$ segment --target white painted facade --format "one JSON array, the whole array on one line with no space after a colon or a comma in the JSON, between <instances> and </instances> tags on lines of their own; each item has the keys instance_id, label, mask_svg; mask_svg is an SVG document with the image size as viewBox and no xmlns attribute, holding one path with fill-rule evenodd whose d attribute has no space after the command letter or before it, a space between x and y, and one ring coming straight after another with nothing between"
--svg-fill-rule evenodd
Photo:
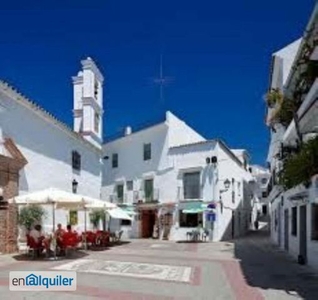
<instances>
[{"instance_id":1,"label":"white painted facade","mask_svg":"<svg viewBox=\"0 0 318 300\"><path fill-rule=\"evenodd\" d=\"M260 216L267 215L268 215L268 204L267 189L270 178L270 174L269 170L261 166L257 165L251 165L250 167L252 176L255 178L255 189L254 193L258 201L258 212Z\"/></svg>"},{"instance_id":2,"label":"white painted facade","mask_svg":"<svg viewBox=\"0 0 318 300\"><path fill-rule=\"evenodd\" d=\"M185 240L187 232L195 228L181 227L179 223L179 212L187 208L188 203L199 202L206 203L220 203L220 192L223 188L225 179L234 180L233 190L234 194L232 201L232 187L222 195L224 208L221 214L219 205L217 205L216 219L213 232L209 234L213 241L230 238L232 233L231 221L233 210L236 215L234 219L234 237L243 234L248 228L250 219L252 192L249 181L253 178L245 168L243 163L220 141L207 141L200 135L171 113L167 112L165 121L148 128L134 132L103 145L104 154L108 159L104 165L104 171L102 193L102 198L109 201L118 201L116 189L118 185L122 185L124 190L123 195L122 205L132 207L140 213L140 209L156 209L160 212L165 210L172 212L173 218L169 239L174 240ZM183 174L200 171L200 196L195 200L184 199L183 192ZM131 226L122 226L125 236L134 237L141 237L142 218L135 215L135 220ZM154 200L158 203L145 204L144 181L153 178ZM143 145L151 143L151 160L143 161ZM207 165L206 158L217 157L219 163ZM112 167L112 160L113 154L118 154L118 167ZM204 228L211 229L211 224L206 220L204 212L203 223ZM133 189L128 191L128 182L133 182ZM118 222L115 226L120 226Z\"/></svg>"},{"instance_id":3,"label":"white painted facade","mask_svg":"<svg viewBox=\"0 0 318 300\"><path fill-rule=\"evenodd\" d=\"M97 198L101 197L102 167L102 163L100 145L98 146L95 141L91 141L87 136L83 137L66 126L2 81L0 84L0 123L1 139L8 137L12 139L16 145L28 162L20 172L19 187L19 193L24 194L52 187L60 189L65 191L72 192L72 183L74 180L78 183L77 188L77 193ZM81 157L81 166L79 171L72 168L72 151L77 151ZM56 223L60 222L66 225L69 221L69 216L68 211L57 211L56 218ZM47 208L47 217L44 222L45 229L52 228L52 215L51 208ZM83 212L78 212L78 229L84 230L84 216ZM99 102L98 106L102 108L102 102ZM103 135L100 127L99 136ZM76 103L74 103L76 109Z\"/></svg>"},{"instance_id":4,"label":"white painted facade","mask_svg":"<svg viewBox=\"0 0 318 300\"><path fill-rule=\"evenodd\" d=\"M184 122L170 112L166 113L165 120L150 127L134 132L132 128L127 128L124 136L113 141L108 142L102 146L103 90L103 77L93 61L89 58L82 61L82 69L73 79L74 93L73 108L74 122L72 130L9 86L5 83L0 83L0 138L11 138L28 162L20 172L19 193L24 194L52 187L71 192L73 188L73 181L77 182L77 193L118 203L117 191L118 185L123 185L123 204L137 212L131 225L121 227L125 230L124 237L141 237L142 212L155 209L160 216L171 213L171 222L169 238L173 240L185 240L187 232L196 229L188 220L180 222L180 215L191 205L213 204L217 206L212 210L201 213L203 225L209 232L210 239L214 241L236 237L243 234L249 227L254 196L253 177L248 171L248 153L243 149L230 150L222 141L216 140L208 141ZM188 198L184 196L184 175L193 172L199 173L199 192L197 198ZM56 213L56 223L68 224L69 220L69 211L59 209ZM153 181L152 203L145 203L147 193L145 183L148 179ZM43 225L47 231L52 230L52 214L51 207L47 207L47 215ZM72 151L77 151L81 158L80 170L75 170L72 166ZM84 228L84 212L78 212L78 223L75 229L81 232ZM111 230L119 229L121 221L113 219L109 224ZM147 144L151 153L149 159L144 159ZM113 154L117 154L117 166L113 167ZM231 187L225 189L224 184L228 179ZM163 229L160 225L159 237L163 237ZM132 185L128 192L128 182ZM215 220L210 219L212 212Z\"/></svg>"},{"instance_id":5,"label":"white painted facade","mask_svg":"<svg viewBox=\"0 0 318 300\"><path fill-rule=\"evenodd\" d=\"M271 235L272 241L283 249L289 252L296 260L304 258L306 263L318 269L318 241L312 236L314 223L316 218L313 212L313 205L318 203L318 193L317 176L313 176L311 187L306 187L303 185L299 185L288 190L284 190L278 183L278 174L282 167L283 156L281 155L282 147L288 147L295 146L298 138L296 131L295 121L291 121L291 123L286 127L276 123L271 130L271 140L269 149L268 160L271 171L271 179L269 183L269 192L268 199L270 204L271 222ZM273 63L270 87L273 88L279 87L287 97L291 97L295 87L295 83L299 74L299 68L297 64L306 43L310 44L318 32L318 5L316 4L314 11L307 27L303 38L273 55ZM307 92L303 95L302 102L297 112L299 123L299 130L302 136L304 142L318 134L318 104L317 100L318 92L318 80L317 78ZM268 120L270 119L274 109L268 109ZM318 60L318 58L311 55L310 60ZM313 54L317 52L318 46L312 50Z\"/></svg>"}]
</instances>

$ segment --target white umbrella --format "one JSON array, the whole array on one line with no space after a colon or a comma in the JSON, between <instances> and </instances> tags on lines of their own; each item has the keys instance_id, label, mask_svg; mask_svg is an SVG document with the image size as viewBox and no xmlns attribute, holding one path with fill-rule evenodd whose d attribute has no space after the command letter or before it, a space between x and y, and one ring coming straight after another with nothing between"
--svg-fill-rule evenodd
<instances>
[{"instance_id":1,"label":"white umbrella","mask_svg":"<svg viewBox=\"0 0 318 300\"><path fill-rule=\"evenodd\" d=\"M110 209L116 208L117 206L117 205L110 202L97 199L91 198L92 197L83 196L83 197L85 201L85 208L104 208L105 210Z\"/></svg>"},{"instance_id":2,"label":"white umbrella","mask_svg":"<svg viewBox=\"0 0 318 300\"><path fill-rule=\"evenodd\" d=\"M79 208L84 207L85 201L81 195L74 194L57 189L53 188L49 188L44 190L31 193L19 196L13 198L8 201L10 203L14 203L18 205L22 205L35 204L41 205L52 204L53 233L55 229L55 208ZM56 258L56 253L54 251L55 255Z\"/></svg>"}]
</instances>

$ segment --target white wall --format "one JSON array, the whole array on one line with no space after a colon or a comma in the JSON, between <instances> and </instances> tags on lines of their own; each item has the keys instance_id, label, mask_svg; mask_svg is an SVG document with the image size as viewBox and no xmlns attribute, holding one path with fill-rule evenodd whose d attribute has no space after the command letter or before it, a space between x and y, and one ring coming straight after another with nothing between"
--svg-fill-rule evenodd
<instances>
[{"instance_id":1,"label":"white wall","mask_svg":"<svg viewBox=\"0 0 318 300\"><path fill-rule=\"evenodd\" d=\"M134 190L138 191L142 188L144 179L153 177L155 189L159 184L159 179L161 175L169 171L170 164L167 156L168 146L167 134L168 128L164 122L155 126L130 135L104 145L103 147L104 155L109 157L109 159L104 161L102 194L102 198L108 201L111 194L116 194L115 188L117 184L121 183L125 184L124 191L128 196L128 203L132 204L133 199L132 196L133 192L127 192L126 187L126 181L133 180L134 184ZM151 160L143 161L143 145L147 143L151 143ZM112 154L118 153L118 168L112 168ZM163 194L159 197L165 197Z\"/></svg>"},{"instance_id":2,"label":"white wall","mask_svg":"<svg viewBox=\"0 0 318 300\"><path fill-rule=\"evenodd\" d=\"M277 222L277 230L275 230L275 218L272 219L271 230L271 238L274 243L280 246L281 249L285 250L285 229L284 212L287 208L289 216L288 220L289 224L288 237L288 253L296 260L298 259L300 243L299 241L300 235L300 207L306 204L307 220L307 264L318 270L318 241L311 239L312 225L312 203L314 203L314 199L310 196L309 199L310 203L294 203L287 199L297 191L297 188L285 191L283 205L281 205L281 197L277 198L271 205L271 211L274 217L275 210L277 210L278 217ZM297 207L297 235L292 235L292 207ZM281 228L281 242L279 245L279 228ZM280 219L279 216L279 210L280 212Z\"/></svg>"},{"instance_id":3,"label":"white wall","mask_svg":"<svg viewBox=\"0 0 318 300\"><path fill-rule=\"evenodd\" d=\"M253 193L249 182L253 179L250 173L241 165L232 159L227 151L218 144L218 190L224 189L224 180L229 179L232 183L232 179L234 179L234 188L232 184L228 191L221 194L224 205L223 213L219 212L222 217L217 225L218 239L226 239L231 238L232 230L231 226L232 212L234 210L234 218L235 224L234 237L245 234L248 228L247 226L250 222L251 206L251 202ZM235 194L234 201L234 204L232 200L232 194L233 190ZM240 218L238 216L240 211ZM219 193L218 197L220 197Z\"/></svg>"},{"instance_id":4,"label":"white wall","mask_svg":"<svg viewBox=\"0 0 318 300\"><path fill-rule=\"evenodd\" d=\"M169 148L178 145L203 141L204 138L170 112L166 112L166 121L157 125L145 129L108 143L104 144L103 149L103 155L109 157L104 166L102 194L103 199L109 200L109 196L115 193L115 189L116 183L124 183L128 180L134 180L134 190L139 191L142 187L144 179L150 178L154 179L154 189L164 186L166 188L160 190L160 201L165 202L171 202L176 201L178 185L173 180L175 177L174 163L169 154ZM148 161L143 161L143 145L146 143L151 143L152 158ZM118 160L119 164L118 168L112 168L112 153L118 153ZM127 195L128 203L132 204L132 192L127 193L125 186L125 192Z\"/></svg>"},{"instance_id":5,"label":"white wall","mask_svg":"<svg viewBox=\"0 0 318 300\"><path fill-rule=\"evenodd\" d=\"M168 111L166 114L166 122L169 127L169 147L173 147L186 144L194 143L202 141L205 141L206 139L193 129L189 126L182 120L175 116L175 115Z\"/></svg>"},{"instance_id":6,"label":"white wall","mask_svg":"<svg viewBox=\"0 0 318 300\"><path fill-rule=\"evenodd\" d=\"M20 102L10 99L7 93L1 89L0 92L0 102L5 108L0 117L0 126L4 136L12 138L18 148L28 161L27 165L20 171L19 188L20 194L28 193L39 190L51 187L58 188L72 193L72 182L74 178L78 183L78 193L96 198L100 198L101 188L101 165L100 152L96 150L86 142L82 142L71 134L66 133L53 123L43 118L41 113L29 109ZM78 151L81 155L81 171L74 171L72 168L72 150ZM61 217L61 221L64 221L64 217Z\"/></svg>"}]
</instances>

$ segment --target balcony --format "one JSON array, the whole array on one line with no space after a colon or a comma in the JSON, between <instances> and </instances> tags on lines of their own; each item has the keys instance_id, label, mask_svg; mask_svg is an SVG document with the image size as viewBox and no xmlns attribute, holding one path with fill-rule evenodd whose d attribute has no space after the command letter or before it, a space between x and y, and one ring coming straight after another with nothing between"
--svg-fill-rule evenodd
<instances>
[{"instance_id":1,"label":"balcony","mask_svg":"<svg viewBox=\"0 0 318 300\"><path fill-rule=\"evenodd\" d=\"M145 193L145 191L134 191L133 194L133 202L134 204L143 203L151 203L158 202L159 200L159 189L153 189L153 191L148 193Z\"/></svg>"},{"instance_id":2,"label":"balcony","mask_svg":"<svg viewBox=\"0 0 318 300\"><path fill-rule=\"evenodd\" d=\"M318 117L317 119L318 111L318 79L316 79L305 98L297 112L300 133L304 134L314 132L318 132ZM283 139L284 143L292 144L297 138L296 125L293 119L288 127L284 135Z\"/></svg>"},{"instance_id":3,"label":"balcony","mask_svg":"<svg viewBox=\"0 0 318 300\"><path fill-rule=\"evenodd\" d=\"M110 195L109 199L111 203L120 204L125 204L127 201L127 194L123 194L123 196L121 197L117 197L119 196L115 194L111 194L113 195Z\"/></svg>"}]
</instances>

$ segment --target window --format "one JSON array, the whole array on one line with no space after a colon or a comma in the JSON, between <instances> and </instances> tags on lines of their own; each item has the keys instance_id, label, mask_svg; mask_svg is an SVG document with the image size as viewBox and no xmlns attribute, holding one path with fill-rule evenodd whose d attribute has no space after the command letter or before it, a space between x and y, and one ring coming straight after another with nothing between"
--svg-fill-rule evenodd
<instances>
[{"instance_id":1,"label":"window","mask_svg":"<svg viewBox=\"0 0 318 300\"><path fill-rule=\"evenodd\" d=\"M132 181L127 181L126 183L127 191L132 191L133 189L133 181L131 180Z\"/></svg>"},{"instance_id":2,"label":"window","mask_svg":"<svg viewBox=\"0 0 318 300\"><path fill-rule=\"evenodd\" d=\"M72 225L73 226L78 224L78 212L75 210L70 210L69 213L69 221L70 225Z\"/></svg>"},{"instance_id":3,"label":"window","mask_svg":"<svg viewBox=\"0 0 318 300\"><path fill-rule=\"evenodd\" d=\"M131 220L121 220L121 225L124 226L131 226Z\"/></svg>"},{"instance_id":4,"label":"window","mask_svg":"<svg viewBox=\"0 0 318 300\"><path fill-rule=\"evenodd\" d=\"M118 166L118 155L119 154L115 153L113 154L112 155L112 168L117 168Z\"/></svg>"},{"instance_id":5,"label":"window","mask_svg":"<svg viewBox=\"0 0 318 300\"><path fill-rule=\"evenodd\" d=\"M81 155L76 151L72 151L72 167L74 170L78 170L78 172L81 168Z\"/></svg>"},{"instance_id":6,"label":"window","mask_svg":"<svg viewBox=\"0 0 318 300\"><path fill-rule=\"evenodd\" d=\"M312 240L318 240L318 204L312 204L312 230L311 234L312 236Z\"/></svg>"},{"instance_id":7,"label":"window","mask_svg":"<svg viewBox=\"0 0 318 300\"><path fill-rule=\"evenodd\" d=\"M291 223L292 221L291 229L291 233L293 236L297 236L297 207L293 207L292 210Z\"/></svg>"},{"instance_id":8,"label":"window","mask_svg":"<svg viewBox=\"0 0 318 300\"><path fill-rule=\"evenodd\" d=\"M143 149L143 157L144 161L152 159L151 158L151 143L146 143L148 144L144 144Z\"/></svg>"},{"instance_id":9,"label":"window","mask_svg":"<svg viewBox=\"0 0 318 300\"><path fill-rule=\"evenodd\" d=\"M145 198L146 202L149 202L153 201L153 179L148 179L144 181Z\"/></svg>"},{"instance_id":10,"label":"window","mask_svg":"<svg viewBox=\"0 0 318 300\"><path fill-rule=\"evenodd\" d=\"M100 118L98 113L95 113L94 118L94 128L95 132L99 133L97 132L99 132L99 128Z\"/></svg>"},{"instance_id":11,"label":"window","mask_svg":"<svg viewBox=\"0 0 318 300\"><path fill-rule=\"evenodd\" d=\"M263 192L262 193L262 198L266 198L267 196L267 192L265 191Z\"/></svg>"},{"instance_id":12,"label":"window","mask_svg":"<svg viewBox=\"0 0 318 300\"><path fill-rule=\"evenodd\" d=\"M117 195L118 203L123 203L124 197L124 185L122 184L120 184L116 186L117 190Z\"/></svg>"},{"instance_id":13,"label":"window","mask_svg":"<svg viewBox=\"0 0 318 300\"><path fill-rule=\"evenodd\" d=\"M200 172L193 172L191 173L185 173L183 177L184 199L200 199Z\"/></svg>"},{"instance_id":14,"label":"window","mask_svg":"<svg viewBox=\"0 0 318 300\"><path fill-rule=\"evenodd\" d=\"M200 223L202 226L202 213L193 214L183 213L181 209L179 212L179 215L180 227L198 227Z\"/></svg>"},{"instance_id":15,"label":"window","mask_svg":"<svg viewBox=\"0 0 318 300\"><path fill-rule=\"evenodd\" d=\"M94 96L97 101L98 95L98 83L95 79L94 88Z\"/></svg>"}]
</instances>

